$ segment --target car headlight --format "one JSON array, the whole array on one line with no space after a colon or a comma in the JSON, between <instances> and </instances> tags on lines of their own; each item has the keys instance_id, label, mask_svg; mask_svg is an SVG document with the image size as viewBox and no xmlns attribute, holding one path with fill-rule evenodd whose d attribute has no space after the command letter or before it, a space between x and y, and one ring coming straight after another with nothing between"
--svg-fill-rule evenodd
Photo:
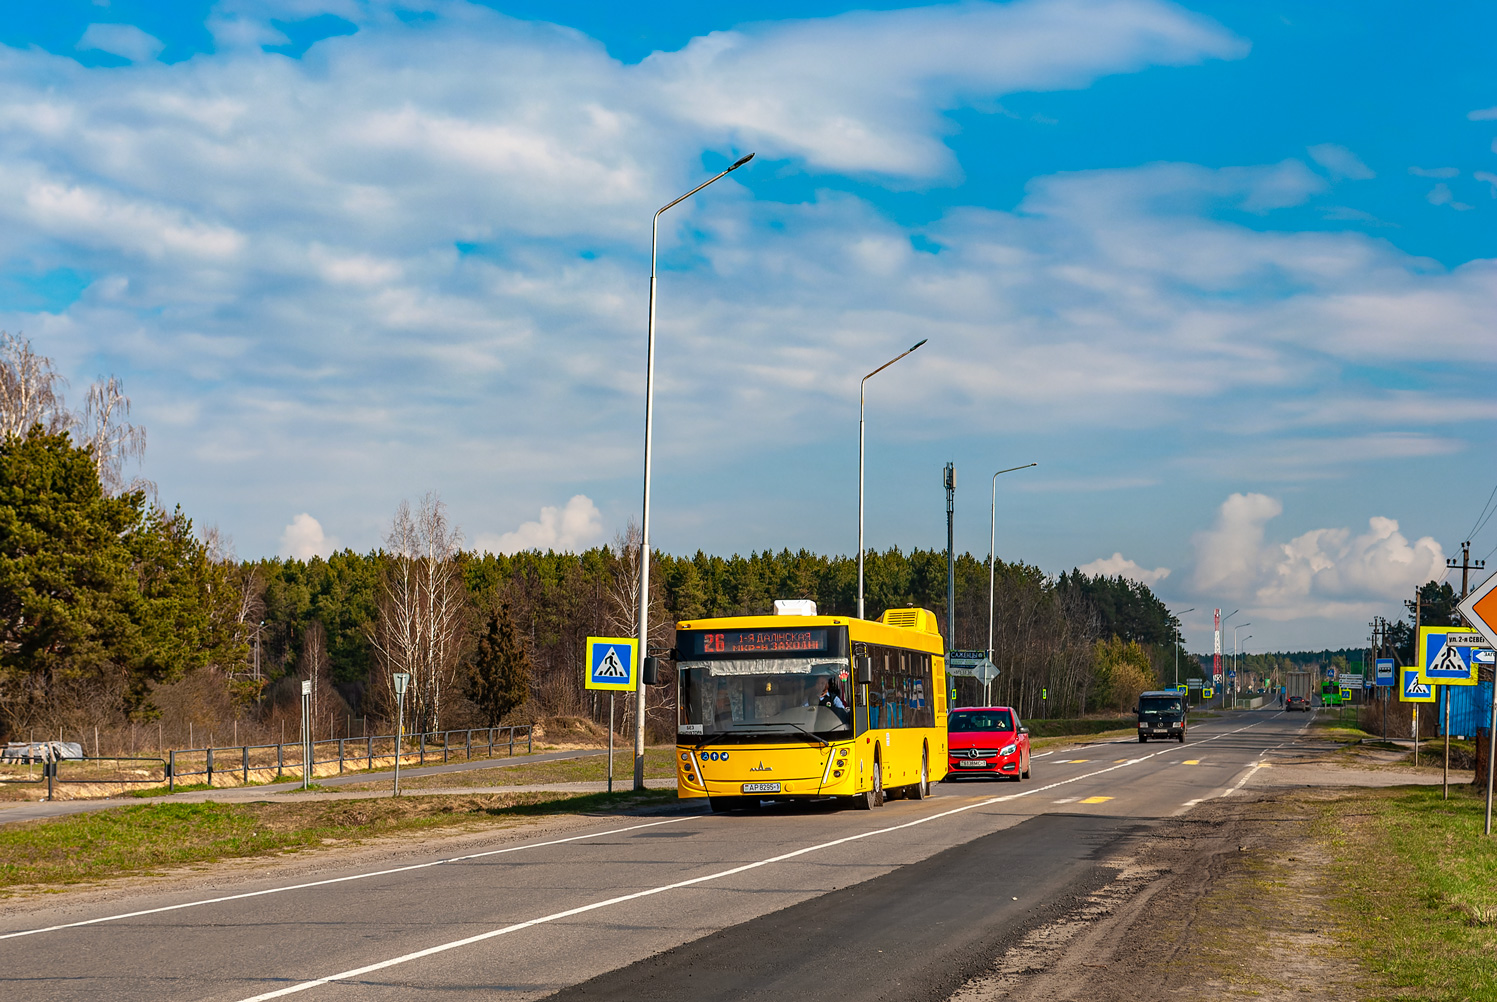
<instances>
[{"instance_id":1,"label":"car headlight","mask_svg":"<svg viewBox=\"0 0 1497 1002\"><path fill-rule=\"evenodd\" d=\"M999 753L1000 756L1007 756L1013 754L1017 748L1016 744L1009 744L1001 749Z\"/></svg>"}]
</instances>

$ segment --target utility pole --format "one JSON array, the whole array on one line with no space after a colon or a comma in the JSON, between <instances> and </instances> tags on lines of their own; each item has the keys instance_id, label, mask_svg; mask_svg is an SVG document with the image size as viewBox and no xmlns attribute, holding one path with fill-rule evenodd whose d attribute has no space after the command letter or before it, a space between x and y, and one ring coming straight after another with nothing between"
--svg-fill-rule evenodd
<instances>
[{"instance_id":1,"label":"utility pole","mask_svg":"<svg viewBox=\"0 0 1497 1002\"><path fill-rule=\"evenodd\" d=\"M954 463L948 461L944 470L944 482L946 493L946 508L948 544L947 633L947 651L956 649L956 624L954 566L954 495L956 479Z\"/></svg>"},{"instance_id":2,"label":"utility pole","mask_svg":"<svg viewBox=\"0 0 1497 1002\"><path fill-rule=\"evenodd\" d=\"M1485 564L1484 560L1470 561L1470 540L1461 543L1461 562L1457 563L1454 558L1447 558L1447 569L1458 569L1462 570L1461 589L1461 599L1464 600L1467 596L1469 589L1469 574L1472 569L1479 570L1484 568Z\"/></svg>"}]
</instances>

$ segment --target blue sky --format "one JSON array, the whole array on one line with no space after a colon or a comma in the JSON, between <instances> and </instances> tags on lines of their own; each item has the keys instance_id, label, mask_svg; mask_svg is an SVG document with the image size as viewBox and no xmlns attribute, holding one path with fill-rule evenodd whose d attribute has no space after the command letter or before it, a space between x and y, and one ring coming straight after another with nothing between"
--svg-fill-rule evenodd
<instances>
[{"instance_id":1,"label":"blue sky","mask_svg":"<svg viewBox=\"0 0 1497 1002\"><path fill-rule=\"evenodd\" d=\"M0 23L0 328L21 331L61 363L76 396L100 372L121 375L151 439L142 471L202 524L219 524L244 556L377 546L400 499L439 491L473 545L579 547L609 540L638 509L649 222L652 210L749 150L754 163L669 213L662 228L654 543L672 552L855 548L857 379L922 336L930 344L869 384L868 537L873 547L944 545L943 463L958 464L958 547L985 554L991 471L1037 459L1041 467L1000 479L999 554L1057 571L1076 566L1142 578L1185 615L1187 639L1204 648L1210 607L1244 608L1250 649L1353 644L1466 538L1497 478L1492 380L1497 363L1497 80L1489 45L1497 19L1487 5L1036 0L996 5L412 3L246 2L29 4ZM1497 547L1497 518L1476 534L1477 556Z\"/></svg>"}]
</instances>

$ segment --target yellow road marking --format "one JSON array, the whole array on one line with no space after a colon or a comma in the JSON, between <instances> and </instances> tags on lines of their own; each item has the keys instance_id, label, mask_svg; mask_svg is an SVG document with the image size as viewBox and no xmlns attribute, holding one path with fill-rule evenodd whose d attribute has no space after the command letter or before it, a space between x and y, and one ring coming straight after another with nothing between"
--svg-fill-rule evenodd
<instances>
[{"instance_id":1,"label":"yellow road marking","mask_svg":"<svg viewBox=\"0 0 1497 1002\"><path fill-rule=\"evenodd\" d=\"M1200 762L1200 760L1186 760L1181 764L1188 765L1198 765Z\"/></svg>"},{"instance_id":2,"label":"yellow road marking","mask_svg":"<svg viewBox=\"0 0 1497 1002\"><path fill-rule=\"evenodd\" d=\"M1113 761L1116 764L1120 764L1129 761L1128 759L1118 759Z\"/></svg>"},{"instance_id":3,"label":"yellow road marking","mask_svg":"<svg viewBox=\"0 0 1497 1002\"><path fill-rule=\"evenodd\" d=\"M1113 799L1112 797L1102 796L1093 796L1095 797L1086 798L1079 801L1082 804L1099 804Z\"/></svg>"},{"instance_id":4,"label":"yellow road marking","mask_svg":"<svg viewBox=\"0 0 1497 1002\"><path fill-rule=\"evenodd\" d=\"M1090 762L1092 760L1080 759L1076 759L1074 760L1066 760L1062 764L1082 764Z\"/></svg>"}]
</instances>

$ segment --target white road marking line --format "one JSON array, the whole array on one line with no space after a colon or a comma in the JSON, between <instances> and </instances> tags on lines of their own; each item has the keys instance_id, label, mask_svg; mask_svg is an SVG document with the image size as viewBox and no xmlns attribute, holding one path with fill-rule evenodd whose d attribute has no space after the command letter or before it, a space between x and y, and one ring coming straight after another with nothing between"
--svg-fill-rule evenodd
<instances>
[{"instance_id":1,"label":"white road marking line","mask_svg":"<svg viewBox=\"0 0 1497 1002\"><path fill-rule=\"evenodd\" d=\"M1057 805L1075 802L1078 798L1074 797L1066 798L1058 800L1052 802Z\"/></svg>"},{"instance_id":2,"label":"white road marking line","mask_svg":"<svg viewBox=\"0 0 1497 1002\"><path fill-rule=\"evenodd\" d=\"M551 846L582 840L624 833L640 829L690 820L691 816L638 824L626 827L537 843L532 843L353 875L187 902L40 928L0 934L1 940L138 917L206 905L221 903L399 873L529 849Z\"/></svg>"},{"instance_id":3,"label":"white road marking line","mask_svg":"<svg viewBox=\"0 0 1497 1002\"><path fill-rule=\"evenodd\" d=\"M1094 772L1008 795L996 797L885 828L873 830L802 848L725 870L595 902L510 925L346 971L292 985L245 999L240 1002L262 1002L302 992L334 982L343 981L388 968L602 908L720 879L855 841L909 828L983 807L1029 796L1138 763L1176 749L1164 749Z\"/></svg>"}]
</instances>

